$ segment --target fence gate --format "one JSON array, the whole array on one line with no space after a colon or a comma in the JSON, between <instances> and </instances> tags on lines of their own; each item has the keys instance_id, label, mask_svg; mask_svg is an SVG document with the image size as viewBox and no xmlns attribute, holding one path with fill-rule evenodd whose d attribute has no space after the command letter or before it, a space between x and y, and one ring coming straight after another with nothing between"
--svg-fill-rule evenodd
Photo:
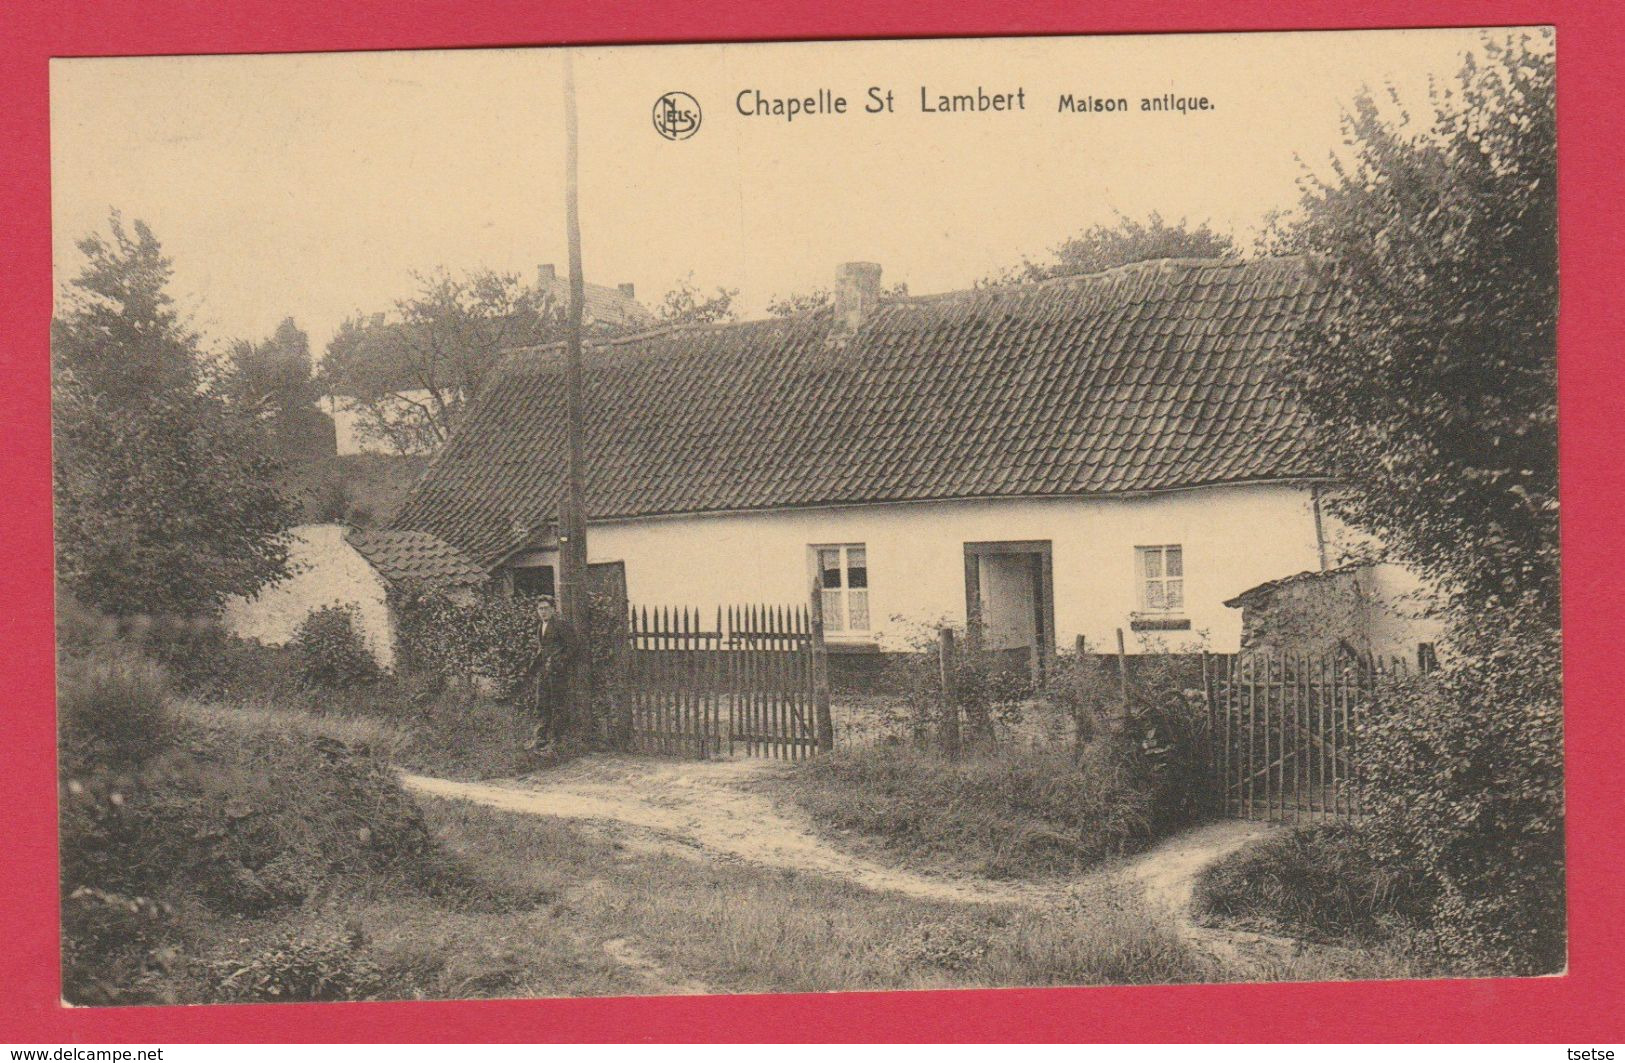
<instances>
[{"instance_id":1,"label":"fence gate","mask_svg":"<svg viewBox=\"0 0 1625 1063\"><path fill-rule=\"evenodd\" d=\"M639 752L697 757L725 754L798 759L832 748L826 657L820 617L810 608L747 606L717 610L712 625L703 624L698 610L632 608L624 648L618 653L616 688L626 747Z\"/></svg>"},{"instance_id":2,"label":"fence gate","mask_svg":"<svg viewBox=\"0 0 1625 1063\"><path fill-rule=\"evenodd\" d=\"M1361 812L1356 787L1357 729L1374 686L1381 676L1406 670L1399 658L1386 661L1339 652L1325 655L1296 655L1254 650L1243 654L1206 656L1204 678L1209 716L1211 766L1218 785L1219 810L1224 814L1282 822L1358 816Z\"/></svg>"}]
</instances>

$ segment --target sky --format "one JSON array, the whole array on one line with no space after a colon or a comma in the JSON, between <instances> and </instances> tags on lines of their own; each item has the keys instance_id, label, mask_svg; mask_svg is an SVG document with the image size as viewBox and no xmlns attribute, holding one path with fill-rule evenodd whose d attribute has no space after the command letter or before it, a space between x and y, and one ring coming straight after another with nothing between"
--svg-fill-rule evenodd
<instances>
[{"instance_id":1,"label":"sky","mask_svg":"<svg viewBox=\"0 0 1625 1063\"><path fill-rule=\"evenodd\" d=\"M1339 114L1362 87L1393 83L1407 101L1423 102L1429 76L1449 77L1478 38L1474 30L1395 31L613 47L574 50L581 132L581 221L586 279L601 284L632 282L647 305L688 276L702 288L738 288L738 308L757 317L772 297L829 285L841 261L872 260L916 294L956 289L1028 257L1041 259L1068 235L1121 214L1205 222L1249 240L1269 212L1294 206L1303 161L1318 167L1340 145ZM77 238L105 227L109 208L148 222L174 261L173 295L211 345L267 335L288 315L308 331L318 353L347 315L385 310L414 290L413 271L492 269L533 276L540 263L564 264L562 56L553 48L290 55L53 60L51 71L54 256L59 285L78 272ZM736 98L816 97L821 89L847 98L846 114L782 117L740 114ZM656 99L675 89L691 94L703 110L699 129L685 140L664 140L651 120ZM923 113L925 94L1023 94L1024 110ZM1128 99L1126 112L1062 113L1063 94ZM1208 97L1210 111L1142 113L1141 97ZM870 86L893 95L892 111L863 114Z\"/></svg>"}]
</instances>

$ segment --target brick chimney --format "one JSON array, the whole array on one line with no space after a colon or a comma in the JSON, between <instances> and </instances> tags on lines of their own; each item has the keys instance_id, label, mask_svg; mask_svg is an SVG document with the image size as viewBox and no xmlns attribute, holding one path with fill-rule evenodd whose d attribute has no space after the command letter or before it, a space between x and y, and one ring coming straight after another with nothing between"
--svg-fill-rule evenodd
<instances>
[{"instance_id":1,"label":"brick chimney","mask_svg":"<svg viewBox=\"0 0 1625 1063\"><path fill-rule=\"evenodd\" d=\"M867 262L849 262L838 266L834 296L834 329L844 334L855 333L879 303L882 268L879 264Z\"/></svg>"},{"instance_id":2,"label":"brick chimney","mask_svg":"<svg viewBox=\"0 0 1625 1063\"><path fill-rule=\"evenodd\" d=\"M537 274L539 286L546 287L551 286L556 280L556 272L554 264L550 263L539 265Z\"/></svg>"},{"instance_id":3,"label":"brick chimney","mask_svg":"<svg viewBox=\"0 0 1625 1063\"><path fill-rule=\"evenodd\" d=\"M635 299L635 287L633 283L629 282L623 282L617 285L620 293L629 300Z\"/></svg>"}]
</instances>

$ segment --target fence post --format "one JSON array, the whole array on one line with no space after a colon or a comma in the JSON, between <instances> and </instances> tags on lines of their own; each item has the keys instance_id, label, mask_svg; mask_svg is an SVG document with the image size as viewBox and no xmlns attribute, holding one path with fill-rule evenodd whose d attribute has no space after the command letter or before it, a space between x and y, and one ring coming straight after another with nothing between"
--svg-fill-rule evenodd
<instances>
[{"instance_id":1,"label":"fence post","mask_svg":"<svg viewBox=\"0 0 1625 1063\"><path fill-rule=\"evenodd\" d=\"M1217 738L1218 726L1214 697L1209 653L1205 648L1201 653L1201 685L1207 722L1206 749L1206 760L1210 780L1216 780L1218 776Z\"/></svg>"},{"instance_id":2,"label":"fence post","mask_svg":"<svg viewBox=\"0 0 1625 1063\"><path fill-rule=\"evenodd\" d=\"M812 679L817 747L820 752L832 752L834 740L828 674L828 657L824 634L824 623L820 585L815 578L812 588L810 610L812 669Z\"/></svg>"},{"instance_id":3,"label":"fence post","mask_svg":"<svg viewBox=\"0 0 1625 1063\"><path fill-rule=\"evenodd\" d=\"M938 650L939 654L939 672L942 698L941 715L941 739L944 749L950 757L958 757L961 751L958 692L955 671L955 642L953 630L945 625L939 628Z\"/></svg>"},{"instance_id":4,"label":"fence post","mask_svg":"<svg viewBox=\"0 0 1625 1063\"><path fill-rule=\"evenodd\" d=\"M1080 700L1075 698L1072 708L1073 724L1073 758L1075 762L1081 759L1083 750L1087 743L1087 735L1089 724L1088 715ZM1073 667L1079 670L1074 675L1081 675L1081 669L1086 668L1087 640L1085 634L1079 633L1075 639L1075 648L1076 660Z\"/></svg>"},{"instance_id":5,"label":"fence post","mask_svg":"<svg viewBox=\"0 0 1625 1063\"><path fill-rule=\"evenodd\" d=\"M1128 720L1130 715L1125 641L1122 628L1116 628L1119 699L1119 711L1115 726L1119 734L1128 730Z\"/></svg>"}]
</instances>

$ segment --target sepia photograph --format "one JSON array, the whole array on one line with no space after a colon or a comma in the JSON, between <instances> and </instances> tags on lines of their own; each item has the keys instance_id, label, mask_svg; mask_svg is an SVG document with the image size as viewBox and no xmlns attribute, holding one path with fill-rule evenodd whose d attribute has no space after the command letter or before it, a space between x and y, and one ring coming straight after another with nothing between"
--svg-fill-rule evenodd
<instances>
[{"instance_id":1,"label":"sepia photograph","mask_svg":"<svg viewBox=\"0 0 1625 1063\"><path fill-rule=\"evenodd\" d=\"M1509 28L870 40L52 59L50 63L53 461L62 1000L73 1007L1532 977L1568 970L1558 472L1556 31Z\"/></svg>"}]
</instances>

